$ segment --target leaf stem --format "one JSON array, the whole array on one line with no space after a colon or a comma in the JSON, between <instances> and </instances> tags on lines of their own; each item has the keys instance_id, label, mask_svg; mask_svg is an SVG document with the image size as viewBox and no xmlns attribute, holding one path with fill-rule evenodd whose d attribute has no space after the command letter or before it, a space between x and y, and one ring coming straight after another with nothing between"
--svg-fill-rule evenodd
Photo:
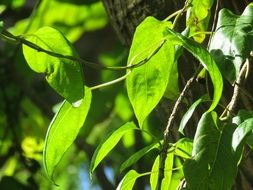
<instances>
[{"instance_id":1,"label":"leaf stem","mask_svg":"<svg viewBox=\"0 0 253 190\"><path fill-rule=\"evenodd\" d=\"M179 19L182 15L191 5L192 0L186 0L183 8L181 9L180 9L173 22L172 28L174 29Z\"/></svg>"},{"instance_id":2,"label":"leaf stem","mask_svg":"<svg viewBox=\"0 0 253 190\"><path fill-rule=\"evenodd\" d=\"M111 81L101 84L91 87L89 88L92 90L98 89L104 87L112 85L122 81L126 79L126 77L132 72L128 71L126 74L121 77Z\"/></svg>"},{"instance_id":3,"label":"leaf stem","mask_svg":"<svg viewBox=\"0 0 253 190\"><path fill-rule=\"evenodd\" d=\"M37 52L42 52L54 57L56 57L70 60L78 62L95 69L104 69L118 71L122 70L131 69L142 66L144 64L147 62L159 51L166 41L166 39L163 39L157 48L147 57L135 64L130 64L126 66L119 66L109 67L95 63L94 63L90 61L84 60L80 58L67 55L65 55L47 50L31 42L20 36L16 36L12 34L6 30L4 30L0 33L0 37L12 42L15 41L22 44L27 46L33 49L39 51Z\"/></svg>"},{"instance_id":4,"label":"leaf stem","mask_svg":"<svg viewBox=\"0 0 253 190\"><path fill-rule=\"evenodd\" d=\"M178 10L175 12L171 14L162 21L167 21L176 16L179 14L181 14L183 9L179 9L181 10Z\"/></svg>"}]
</instances>

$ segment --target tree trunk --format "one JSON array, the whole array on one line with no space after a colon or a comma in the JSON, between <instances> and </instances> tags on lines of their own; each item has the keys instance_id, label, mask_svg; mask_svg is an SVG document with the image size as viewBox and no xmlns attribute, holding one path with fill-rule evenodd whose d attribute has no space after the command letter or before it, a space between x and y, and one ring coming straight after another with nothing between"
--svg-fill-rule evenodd
<instances>
[{"instance_id":1,"label":"tree trunk","mask_svg":"<svg viewBox=\"0 0 253 190\"><path fill-rule=\"evenodd\" d=\"M181 3L174 3L170 0L103 0L104 5L107 11L112 25L118 36L122 42L124 44L129 47L131 43L134 32L137 25L146 17L151 15L163 20L165 18L172 12L169 10L174 10L177 4Z\"/></svg>"}]
</instances>

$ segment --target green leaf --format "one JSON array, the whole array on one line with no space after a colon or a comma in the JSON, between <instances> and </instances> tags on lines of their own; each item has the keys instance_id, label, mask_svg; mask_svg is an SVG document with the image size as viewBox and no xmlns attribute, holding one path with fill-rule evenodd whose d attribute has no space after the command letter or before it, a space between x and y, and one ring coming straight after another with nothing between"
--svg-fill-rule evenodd
<instances>
[{"instance_id":1,"label":"green leaf","mask_svg":"<svg viewBox=\"0 0 253 190\"><path fill-rule=\"evenodd\" d=\"M176 145L172 145L175 147L175 152L174 154L179 157L182 158L186 159L190 158L192 152L193 144L192 140L187 138L183 138L179 140L174 144Z\"/></svg>"},{"instance_id":2,"label":"green leaf","mask_svg":"<svg viewBox=\"0 0 253 190\"><path fill-rule=\"evenodd\" d=\"M159 147L159 144L158 143L154 143L150 145L143 148L137 152L135 153L122 164L120 168L120 172L121 172L138 161L139 159L152 150Z\"/></svg>"},{"instance_id":3,"label":"green leaf","mask_svg":"<svg viewBox=\"0 0 253 190\"><path fill-rule=\"evenodd\" d=\"M186 125L190 119L198 105L204 101L205 101L209 98L207 97L209 96L205 95L203 96L193 103L184 115L183 118L182 118L179 126L179 130L178 131L183 134L184 134L184 131L183 131Z\"/></svg>"},{"instance_id":4,"label":"green leaf","mask_svg":"<svg viewBox=\"0 0 253 190\"><path fill-rule=\"evenodd\" d=\"M170 183L168 188L165 189L172 190L178 189L178 188L182 180L183 178L184 180L183 165L184 161L180 158L176 156L174 158L174 162L173 167L174 167L171 179L170 178Z\"/></svg>"},{"instance_id":5,"label":"green leaf","mask_svg":"<svg viewBox=\"0 0 253 190\"><path fill-rule=\"evenodd\" d=\"M158 182L159 168L159 164L160 156L157 156L154 162L151 170L150 179L151 190L156 190L157 182Z\"/></svg>"},{"instance_id":6,"label":"green leaf","mask_svg":"<svg viewBox=\"0 0 253 190\"><path fill-rule=\"evenodd\" d=\"M245 141L245 138L253 133L253 118L249 118L251 119L247 119L239 125L235 131L234 130L232 141L232 146L235 151L238 149L243 142L244 139Z\"/></svg>"},{"instance_id":7,"label":"green leaf","mask_svg":"<svg viewBox=\"0 0 253 190\"><path fill-rule=\"evenodd\" d=\"M128 122L112 133L104 140L106 141L101 142L97 148L92 158L90 168L90 174L92 174L98 165L107 155L117 144L126 132L136 129L136 127L134 123L132 122Z\"/></svg>"},{"instance_id":8,"label":"green leaf","mask_svg":"<svg viewBox=\"0 0 253 190\"><path fill-rule=\"evenodd\" d=\"M53 176L55 169L65 153L74 141L78 134L80 129L83 125L90 107L91 100L92 96L91 92L89 88L85 88L85 95L83 101L79 107L73 107L68 101L64 101L61 107L58 112L53 119L48 129L45 141L45 147L43 153L43 161L45 170L48 177L53 181Z\"/></svg>"},{"instance_id":9,"label":"green leaf","mask_svg":"<svg viewBox=\"0 0 253 190\"><path fill-rule=\"evenodd\" d=\"M198 189L207 190L207 189L214 190L220 189L225 190L231 189L235 177L237 172L237 166L240 159L241 154L242 150L235 152L232 149L232 135L234 130L236 126L231 124L221 127L217 119L217 114L213 112L206 112L201 118L199 122L193 144L192 158L186 161L184 168L185 177L187 182L187 187L192 190Z\"/></svg>"},{"instance_id":10,"label":"green leaf","mask_svg":"<svg viewBox=\"0 0 253 190\"><path fill-rule=\"evenodd\" d=\"M233 83L239 74L240 69L241 65L250 54L250 52L253 48L253 3L251 3L245 9L241 16L233 14L230 10L226 9L222 9L219 13L218 21L215 34L214 35L211 42L210 47L211 52L219 64L219 66L226 79Z\"/></svg>"},{"instance_id":11,"label":"green leaf","mask_svg":"<svg viewBox=\"0 0 253 190\"><path fill-rule=\"evenodd\" d=\"M82 69L80 63L65 59L51 56L43 52L40 52L29 47L23 44L23 52L26 60L31 69L39 73L44 73L47 81L53 89L69 102L76 106L80 105L80 101L83 97L84 91L84 86ZM34 43L39 46L46 50L50 51L64 55L73 56L77 57L77 54L72 46L68 40L64 36L61 32L53 28L49 27L43 27L33 34L29 36L27 40Z\"/></svg>"},{"instance_id":12,"label":"green leaf","mask_svg":"<svg viewBox=\"0 0 253 190\"><path fill-rule=\"evenodd\" d=\"M162 181L162 185L161 189L165 189L174 190L179 184L183 176L183 169L182 162L179 161L186 158L190 158L192 150L192 140L186 138L182 138L170 147L165 161L164 176L163 180ZM156 190L159 172L159 162L160 156L158 156L155 160L151 171L150 180L151 190ZM174 163L177 162L176 164Z\"/></svg>"},{"instance_id":13,"label":"green leaf","mask_svg":"<svg viewBox=\"0 0 253 190\"><path fill-rule=\"evenodd\" d=\"M140 174L138 173L134 170L130 170L124 177L118 186L116 190L132 190L135 183L136 179L142 176L146 175L148 174Z\"/></svg>"},{"instance_id":14,"label":"green leaf","mask_svg":"<svg viewBox=\"0 0 253 190\"><path fill-rule=\"evenodd\" d=\"M0 34L2 32L4 28L4 24L3 21L0 21Z\"/></svg>"},{"instance_id":15,"label":"green leaf","mask_svg":"<svg viewBox=\"0 0 253 190\"><path fill-rule=\"evenodd\" d=\"M198 124L196 133L194 138L192 155L192 159L187 160L184 166L185 179L186 179L188 187L193 190L197 189L208 190L209 169L210 165L215 159L217 149L220 135L220 131L218 129L216 124L217 116L214 112L208 112L203 114Z\"/></svg>"},{"instance_id":16,"label":"green leaf","mask_svg":"<svg viewBox=\"0 0 253 190\"><path fill-rule=\"evenodd\" d=\"M128 65L133 65L138 63L146 59L150 58L147 63L131 70L131 74L127 77L126 82L128 95L136 116L138 120L140 126L142 126L145 119L155 107L163 96L171 76L177 73L172 73L174 61L174 46L167 42L165 42L166 28L168 27L170 28L172 24L169 22L163 22L156 19L152 17L148 17L138 26L134 35L133 41L128 59ZM157 53L154 55L155 51Z\"/></svg>"},{"instance_id":17,"label":"green leaf","mask_svg":"<svg viewBox=\"0 0 253 190\"><path fill-rule=\"evenodd\" d=\"M237 170L242 154L242 147L241 147L235 152L231 149L232 145L231 144L234 130L236 129L236 125L230 124L224 126L224 128L222 132L218 146L216 158L210 171L209 178L210 182L210 186L209 186L211 190L215 190L219 189L226 190L231 190L235 179L237 174Z\"/></svg>"},{"instance_id":18,"label":"green leaf","mask_svg":"<svg viewBox=\"0 0 253 190\"><path fill-rule=\"evenodd\" d=\"M247 119L252 118L253 116L253 111L243 110L239 110L239 111L236 116L232 118L232 123L237 124L235 125L239 125Z\"/></svg>"},{"instance_id":19,"label":"green leaf","mask_svg":"<svg viewBox=\"0 0 253 190\"><path fill-rule=\"evenodd\" d=\"M165 160L164 173L164 178L162 180L161 189L167 189L170 185L171 180L172 176L173 168L174 156L174 152L175 148L173 147L171 147L168 151L168 152L167 156Z\"/></svg>"},{"instance_id":20,"label":"green leaf","mask_svg":"<svg viewBox=\"0 0 253 190\"><path fill-rule=\"evenodd\" d=\"M175 32L168 28L167 28L170 34L171 34L176 38L171 39L171 43L179 44L183 46L195 57L198 59L203 66L208 72L212 81L214 89L213 100L213 101L208 111L212 111L217 105L218 104L222 94L223 86L223 81L222 76L214 60L208 51L199 44L188 38L184 36L179 33L175 33Z\"/></svg>"},{"instance_id":21,"label":"green leaf","mask_svg":"<svg viewBox=\"0 0 253 190\"><path fill-rule=\"evenodd\" d=\"M205 38L206 35L203 33L208 29L209 19L210 21L211 8L213 4L213 0L192 0L191 3L191 8L187 11L188 16L186 21L187 25L190 29L190 36L193 36L194 40L200 43L202 43Z\"/></svg>"}]
</instances>

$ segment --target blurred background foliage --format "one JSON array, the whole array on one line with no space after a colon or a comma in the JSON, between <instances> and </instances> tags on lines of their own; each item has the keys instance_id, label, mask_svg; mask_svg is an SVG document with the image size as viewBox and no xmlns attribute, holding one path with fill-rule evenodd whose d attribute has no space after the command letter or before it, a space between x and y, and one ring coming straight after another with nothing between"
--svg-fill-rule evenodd
<instances>
[{"instance_id":1,"label":"blurred background foliage","mask_svg":"<svg viewBox=\"0 0 253 190\"><path fill-rule=\"evenodd\" d=\"M24 190L37 189L49 190L60 189L78 190L97 189L112 189L119 182L121 175L119 169L124 160L150 141L150 137L139 132L127 134L116 150L104 161L104 165L99 167L91 182L88 172L89 165L91 157L96 147L106 134L133 118L133 113L123 83L93 91L93 99L90 111L86 121L75 143L64 157L55 175L55 179L59 187L53 185L45 176L42 163L42 154L46 132L52 118L62 100L47 84L43 75L35 74L28 66L23 57L21 47L16 43L11 44L1 40L0 45L0 189ZM60 30L73 43L81 58L109 66L126 65L128 50L118 40L115 33L109 23L106 12L101 1L95 0L84 1L80 0L2 0L0 4L0 19L4 21L4 27L17 36L34 32L42 26L51 26ZM93 86L116 78L124 74L124 71L117 72L91 69L84 66L85 79L86 85ZM149 130L152 121L154 128L154 133L162 135L162 130L158 128L159 122L154 113L150 120L145 127ZM136 165L140 171L147 171L152 168L144 158L141 165Z\"/></svg>"}]
</instances>

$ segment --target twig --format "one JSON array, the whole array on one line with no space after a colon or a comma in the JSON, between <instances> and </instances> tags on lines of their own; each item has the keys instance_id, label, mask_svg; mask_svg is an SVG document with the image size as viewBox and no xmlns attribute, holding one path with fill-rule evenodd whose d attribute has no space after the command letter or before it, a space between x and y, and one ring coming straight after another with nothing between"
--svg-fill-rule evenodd
<instances>
[{"instance_id":1,"label":"twig","mask_svg":"<svg viewBox=\"0 0 253 190\"><path fill-rule=\"evenodd\" d=\"M235 112L236 106L239 99L240 89L240 85L241 87L243 83L245 78L245 75L247 72L249 61L247 58L241 69L238 77L236 81L235 82L236 85L234 87L233 95L230 102L229 103L224 111L221 115L220 118L221 120L225 120L231 116L231 114Z\"/></svg>"},{"instance_id":2,"label":"twig","mask_svg":"<svg viewBox=\"0 0 253 190\"><path fill-rule=\"evenodd\" d=\"M128 71L126 74L121 77L111 81L101 84L100 84L96 86L90 87L91 90L93 90L108 86L114 84L115 84L122 81L126 79L126 78L131 72L132 71Z\"/></svg>"},{"instance_id":3,"label":"twig","mask_svg":"<svg viewBox=\"0 0 253 190\"><path fill-rule=\"evenodd\" d=\"M169 132L171 127L173 126L176 114L178 112L179 106L182 102L186 95L186 94L192 86L197 77L198 74L201 68L200 66L195 73L187 82L184 88L176 102L174 106L171 114L168 120L168 122L166 128L164 132L164 140L162 148L160 153L159 172L157 185L156 190L160 190L161 188L162 181L164 177L164 172L165 162L167 155L167 151L169 147Z\"/></svg>"},{"instance_id":4,"label":"twig","mask_svg":"<svg viewBox=\"0 0 253 190\"><path fill-rule=\"evenodd\" d=\"M175 27L179 19L182 15L191 5L192 0L186 0L183 8L179 10L179 12L176 16L173 22L172 28L176 28Z\"/></svg>"},{"instance_id":5,"label":"twig","mask_svg":"<svg viewBox=\"0 0 253 190\"><path fill-rule=\"evenodd\" d=\"M118 70L123 70L136 68L148 62L161 48L165 43L167 39L163 39L155 50L147 57L135 64L130 64L127 66L121 66L109 67L95 63L76 57L67 55L65 55L47 50L19 36L16 36L12 34L6 30L3 30L1 34L0 32L0 37L2 37L2 38L23 44L33 49L39 51L37 52L42 52L54 57L66 59L80 63L88 66L95 69L104 69L117 71Z\"/></svg>"}]
</instances>

